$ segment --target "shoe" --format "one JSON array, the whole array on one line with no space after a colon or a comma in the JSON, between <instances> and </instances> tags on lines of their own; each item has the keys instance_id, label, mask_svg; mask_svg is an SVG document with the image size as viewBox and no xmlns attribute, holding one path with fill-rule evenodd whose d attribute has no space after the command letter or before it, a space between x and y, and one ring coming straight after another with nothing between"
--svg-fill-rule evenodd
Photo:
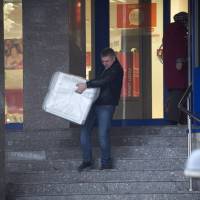
<instances>
[{"instance_id":1,"label":"shoe","mask_svg":"<svg viewBox=\"0 0 200 200\"><path fill-rule=\"evenodd\" d=\"M88 161L88 162L83 161L79 167L78 168L79 173L80 172L84 170L85 169L93 167L92 166L92 162Z\"/></svg>"},{"instance_id":2,"label":"shoe","mask_svg":"<svg viewBox=\"0 0 200 200\"><path fill-rule=\"evenodd\" d=\"M100 170L110 169L114 169L113 168L112 164L103 164L102 166L101 164Z\"/></svg>"}]
</instances>

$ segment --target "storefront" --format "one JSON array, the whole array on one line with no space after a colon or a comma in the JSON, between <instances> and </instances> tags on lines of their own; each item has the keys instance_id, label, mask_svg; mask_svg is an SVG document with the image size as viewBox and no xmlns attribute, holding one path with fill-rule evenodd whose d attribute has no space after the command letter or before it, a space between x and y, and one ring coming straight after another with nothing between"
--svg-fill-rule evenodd
<instances>
[{"instance_id":1,"label":"storefront","mask_svg":"<svg viewBox=\"0 0 200 200\"><path fill-rule=\"evenodd\" d=\"M188 12L188 8L192 8L194 1L190 1L189 6L187 0L179 0L171 1L159 0L146 1L140 0L103 0L99 1L85 0L71 1L71 5L66 4L68 10L72 8L71 14L65 16L74 22L70 26L72 32L74 45L73 52L78 53L70 55L72 59L77 60L77 55L79 55L81 62L69 66L68 73L78 74L90 79L100 72L101 68L99 56L101 49L108 46L112 47L116 51L119 60L122 64L124 69L124 78L120 104L115 114L115 124L166 124L164 107L165 103L165 87L163 81L163 66L161 56L161 48L163 31L167 23L173 20L173 15L178 12L183 11ZM28 12L25 10L28 4L20 0L4 0L4 38L5 82L5 103L6 123L11 125L16 124L23 124L24 120L24 87L23 81L28 74L24 74L24 70L31 66L25 66L24 58L27 54L24 51L28 42L24 43L24 37L27 42L27 32L23 32L26 28L26 20L22 19L24 14L27 19ZM32 15L35 19L35 23L39 24L44 14L42 8ZM195 76L199 68L194 68L194 75L195 81L200 78ZM200 110L198 105L194 101L195 109ZM196 98L199 98L199 92L195 92ZM199 90L195 83L195 91ZM71 34L66 31L66 35ZM76 64L76 69L72 68Z\"/></svg>"}]
</instances>

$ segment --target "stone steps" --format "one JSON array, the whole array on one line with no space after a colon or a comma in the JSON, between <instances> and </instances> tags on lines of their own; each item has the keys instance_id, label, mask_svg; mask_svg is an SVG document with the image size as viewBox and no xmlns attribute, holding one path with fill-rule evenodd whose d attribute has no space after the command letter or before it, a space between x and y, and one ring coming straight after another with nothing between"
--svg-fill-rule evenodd
<instances>
[{"instance_id":1,"label":"stone steps","mask_svg":"<svg viewBox=\"0 0 200 200\"><path fill-rule=\"evenodd\" d=\"M70 159L66 160L44 160L40 161L30 160L11 161L6 163L6 167L8 172L18 172L22 173L46 171L47 172L53 173L56 171L68 173L74 171L76 171L77 167L81 162L81 159ZM115 158L113 161L114 166L116 170L121 171L126 171L139 170L143 171L148 170L164 170L173 171L181 170L183 171L186 158L180 158L152 159L123 159ZM95 169L99 167L100 160L95 160L95 165L94 163Z\"/></svg>"},{"instance_id":2,"label":"stone steps","mask_svg":"<svg viewBox=\"0 0 200 200\"><path fill-rule=\"evenodd\" d=\"M166 182L150 182L152 181L144 182L130 182L124 181L126 182L112 182L106 183L108 182L100 183L97 182L93 183L87 183L89 182L83 183L52 183L20 184L16 184L10 185L9 193L18 196L22 195L27 196L34 194L36 196L47 195L70 195L75 194L84 195L88 194L93 195L101 195L103 194L108 195L137 194L154 194L154 193L158 194L169 193L167 194L182 193L186 193L189 187L189 183L185 181L186 182L177 182L179 181L173 182L172 181Z\"/></svg>"},{"instance_id":3,"label":"stone steps","mask_svg":"<svg viewBox=\"0 0 200 200\"><path fill-rule=\"evenodd\" d=\"M146 135L148 136L152 135L153 136L157 136L162 137L162 136L166 137L167 136L176 137L183 136L187 136L186 131L187 127L185 126L179 126L181 127L173 126L135 126L133 127L112 127L111 132L111 136L142 136ZM29 138L33 139L46 138L46 139L51 138L70 138L79 137L80 129L81 128L69 128L71 129L53 130L40 130L36 131L32 130L19 131L15 132L11 131L7 131L6 136L7 139L22 139ZM97 131L95 128L93 134L95 135Z\"/></svg>"},{"instance_id":4,"label":"stone steps","mask_svg":"<svg viewBox=\"0 0 200 200\"><path fill-rule=\"evenodd\" d=\"M160 147L143 147L125 146L121 146L119 147L113 147L112 150L112 154L114 158L119 158L124 159L122 158L131 159L151 159L155 158L160 159L165 158L186 158L187 156L187 148L175 147L176 148ZM7 151L6 154L6 158L8 161L21 160L60 160L77 159L81 159L81 151L79 147L75 148L76 147L70 147L60 150L56 150L52 149L48 151ZM93 148L93 154L95 159L100 157L100 155L99 148Z\"/></svg>"},{"instance_id":5,"label":"stone steps","mask_svg":"<svg viewBox=\"0 0 200 200\"><path fill-rule=\"evenodd\" d=\"M186 193L182 193L180 194L133 194L113 195L78 195L54 196L42 196L34 197L36 196L17 197L16 200L199 200L199 193L192 193L190 194Z\"/></svg>"},{"instance_id":6,"label":"stone steps","mask_svg":"<svg viewBox=\"0 0 200 200\"><path fill-rule=\"evenodd\" d=\"M113 128L111 132L113 163L115 169L99 171L100 161L99 159L100 155L95 129L93 139L94 146L93 150L94 164L94 169L78 173L76 169L82 161L79 140L80 130L77 128L65 130L51 131L42 130L37 132L33 131L13 133L10 132L6 134L6 143L7 193L10 199L21 200L122 200L187 200L200 199L200 194L196 192L188 193L189 181L183 174L184 165L187 158L187 140L186 127L183 126L179 127L174 126L160 127L141 127Z\"/></svg>"},{"instance_id":7,"label":"stone steps","mask_svg":"<svg viewBox=\"0 0 200 200\"><path fill-rule=\"evenodd\" d=\"M21 139L7 139L6 142L6 149L9 150L13 150L17 151L24 150L36 150L53 149L57 149L61 148L65 149L67 147L75 147L80 145L80 142L78 137L69 139L63 138L58 138L52 137L52 138L45 139L47 138L42 139L42 138L33 139L29 138ZM144 135L146 136L117 136L119 137L112 136L111 139L112 146L144 146L165 147L177 147L177 145L180 147L187 147L187 143L186 136L177 136L174 140L174 137L166 136L167 137L161 136L163 137L155 136L150 136ZM94 146L98 146L98 142L96 137L94 137L92 142Z\"/></svg>"},{"instance_id":8,"label":"stone steps","mask_svg":"<svg viewBox=\"0 0 200 200\"><path fill-rule=\"evenodd\" d=\"M101 170L93 169L92 170L83 172L81 173L74 171L70 173L62 172L54 172L53 174L49 174L49 172L38 172L22 173L24 172L18 173L11 173L6 177L8 177L7 182L19 184L39 184L48 183L52 184L69 183L106 183L113 182L117 183L122 182L167 182L171 181L176 182L186 181L188 180L183 174L183 170L175 171L163 171L165 170L157 171L144 171L140 170L140 171L135 170L129 171L107 170L99 171Z\"/></svg>"}]
</instances>

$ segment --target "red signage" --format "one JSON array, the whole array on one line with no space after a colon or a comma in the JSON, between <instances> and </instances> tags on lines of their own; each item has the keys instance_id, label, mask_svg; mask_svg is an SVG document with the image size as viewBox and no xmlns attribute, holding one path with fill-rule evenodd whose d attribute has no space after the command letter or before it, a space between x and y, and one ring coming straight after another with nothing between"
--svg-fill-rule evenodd
<instances>
[{"instance_id":1,"label":"red signage","mask_svg":"<svg viewBox=\"0 0 200 200\"><path fill-rule=\"evenodd\" d=\"M122 97L138 97L141 95L140 88L140 68L139 57L139 53L136 51L132 52L119 52L118 51L117 56L123 68L124 74L123 80L123 84L121 94Z\"/></svg>"},{"instance_id":2,"label":"red signage","mask_svg":"<svg viewBox=\"0 0 200 200\"><path fill-rule=\"evenodd\" d=\"M91 66L91 53L90 52L86 52L86 66Z\"/></svg>"},{"instance_id":3,"label":"red signage","mask_svg":"<svg viewBox=\"0 0 200 200\"><path fill-rule=\"evenodd\" d=\"M123 68L124 73L123 82L121 93L121 96L124 97L131 97L132 95L132 90L131 83L132 73L131 58L130 60L131 56L131 52L119 52L118 55L119 62L120 62Z\"/></svg>"},{"instance_id":4,"label":"red signage","mask_svg":"<svg viewBox=\"0 0 200 200\"><path fill-rule=\"evenodd\" d=\"M23 90L21 89L8 89L10 90L5 90L5 96L7 107L7 113L11 114L16 113L23 113Z\"/></svg>"},{"instance_id":5,"label":"red signage","mask_svg":"<svg viewBox=\"0 0 200 200\"><path fill-rule=\"evenodd\" d=\"M134 51L132 56L132 60L133 64L132 63L133 69L133 80L132 84L133 88L132 92L133 97L139 97L140 95L140 69L139 54L137 51Z\"/></svg>"},{"instance_id":6,"label":"red signage","mask_svg":"<svg viewBox=\"0 0 200 200\"><path fill-rule=\"evenodd\" d=\"M157 12L156 14L157 10L156 3L143 3L141 4L118 4L117 7L117 28L129 28L148 27L156 27L157 19L156 21Z\"/></svg>"}]
</instances>

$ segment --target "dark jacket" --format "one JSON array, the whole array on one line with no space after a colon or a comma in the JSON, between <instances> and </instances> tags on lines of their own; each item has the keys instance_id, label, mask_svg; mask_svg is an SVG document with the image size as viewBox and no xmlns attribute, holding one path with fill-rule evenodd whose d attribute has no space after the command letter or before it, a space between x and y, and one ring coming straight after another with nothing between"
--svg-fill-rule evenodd
<instances>
[{"instance_id":1,"label":"dark jacket","mask_svg":"<svg viewBox=\"0 0 200 200\"><path fill-rule=\"evenodd\" d=\"M120 97L122 85L123 75L123 70L119 62L116 60L110 68L104 70L100 75L100 76L95 79L88 81L87 82L87 86L88 88L92 88L99 87L100 89L100 93L98 98L95 103L97 105L118 105L118 104Z\"/></svg>"}]
</instances>

